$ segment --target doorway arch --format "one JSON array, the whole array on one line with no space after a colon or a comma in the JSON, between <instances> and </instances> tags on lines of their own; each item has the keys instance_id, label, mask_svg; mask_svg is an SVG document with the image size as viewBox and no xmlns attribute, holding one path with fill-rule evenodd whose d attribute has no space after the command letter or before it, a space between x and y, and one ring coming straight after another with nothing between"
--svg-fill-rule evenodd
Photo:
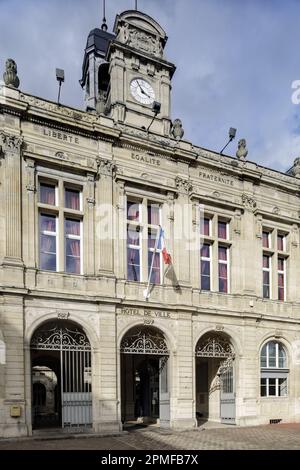
<instances>
[{"instance_id":1,"label":"doorway arch","mask_svg":"<svg viewBox=\"0 0 300 470\"><path fill-rule=\"evenodd\" d=\"M81 430L92 425L92 401L91 378L91 345L83 329L74 322L64 320L60 321L51 320L46 322L35 330L30 342L31 362L32 406L33 429L55 427ZM34 390L34 383L40 383L46 385L46 404L48 399L49 406L42 407L38 404Z\"/></svg>"},{"instance_id":2,"label":"doorway arch","mask_svg":"<svg viewBox=\"0 0 300 470\"><path fill-rule=\"evenodd\" d=\"M125 333L120 343L121 363L121 414L123 424L130 423L147 425L156 423L163 427L169 427L170 423L170 402L168 361L170 353L164 333L160 330L152 326L137 325Z\"/></svg>"},{"instance_id":3,"label":"doorway arch","mask_svg":"<svg viewBox=\"0 0 300 470\"><path fill-rule=\"evenodd\" d=\"M198 340L195 350L196 376L196 418L199 420L206 420L219 421L226 424L235 424L235 417L236 413L235 406L235 351L230 337L226 333L207 332Z\"/></svg>"}]
</instances>

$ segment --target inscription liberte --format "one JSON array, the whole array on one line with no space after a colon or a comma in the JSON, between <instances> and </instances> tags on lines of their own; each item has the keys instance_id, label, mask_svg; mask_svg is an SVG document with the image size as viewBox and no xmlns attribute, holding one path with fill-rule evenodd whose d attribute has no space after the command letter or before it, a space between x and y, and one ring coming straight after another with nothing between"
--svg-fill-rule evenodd
<instances>
[{"instance_id":1,"label":"inscription liberte","mask_svg":"<svg viewBox=\"0 0 300 470\"><path fill-rule=\"evenodd\" d=\"M232 186L234 185L234 181L231 179L225 176L215 174L211 174L206 172L201 171L200 170L199 175L201 178L215 182L216 182L227 185Z\"/></svg>"},{"instance_id":2,"label":"inscription liberte","mask_svg":"<svg viewBox=\"0 0 300 470\"><path fill-rule=\"evenodd\" d=\"M120 313L123 315L130 316L155 317L160 318L170 318L170 312L154 310L150 310L134 308L123 308Z\"/></svg>"},{"instance_id":3,"label":"inscription liberte","mask_svg":"<svg viewBox=\"0 0 300 470\"><path fill-rule=\"evenodd\" d=\"M145 163L151 165L156 166L160 166L161 163L160 160L154 157L142 155L136 154L132 154L131 157L134 160Z\"/></svg>"},{"instance_id":4,"label":"inscription liberte","mask_svg":"<svg viewBox=\"0 0 300 470\"><path fill-rule=\"evenodd\" d=\"M51 130L53 129L44 128L44 132L43 132L45 136L60 140L68 143L72 143L79 144L79 138L62 132Z\"/></svg>"}]
</instances>

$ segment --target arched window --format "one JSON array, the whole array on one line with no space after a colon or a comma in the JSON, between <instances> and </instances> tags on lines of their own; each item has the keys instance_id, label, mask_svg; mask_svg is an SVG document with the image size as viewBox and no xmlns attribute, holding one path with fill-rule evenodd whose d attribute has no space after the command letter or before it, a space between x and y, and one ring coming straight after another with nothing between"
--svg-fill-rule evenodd
<instances>
[{"instance_id":1,"label":"arched window","mask_svg":"<svg viewBox=\"0 0 300 470\"><path fill-rule=\"evenodd\" d=\"M285 349L281 343L274 341L270 341L263 346L260 359L261 371L261 397L278 397L287 395L287 377L288 379L287 359Z\"/></svg>"}]
</instances>

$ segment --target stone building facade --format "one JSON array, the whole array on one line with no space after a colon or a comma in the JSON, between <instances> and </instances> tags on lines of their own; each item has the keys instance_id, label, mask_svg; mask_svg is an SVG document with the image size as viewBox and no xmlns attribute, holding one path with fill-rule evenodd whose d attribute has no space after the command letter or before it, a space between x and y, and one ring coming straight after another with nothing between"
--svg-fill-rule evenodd
<instances>
[{"instance_id":1,"label":"stone building facade","mask_svg":"<svg viewBox=\"0 0 300 470\"><path fill-rule=\"evenodd\" d=\"M89 427L96 432L116 432L128 422L156 423L174 428L195 428L201 419L244 425L268 423L272 420L295 422L300 420L300 303L298 286L300 262L299 229L300 225L298 163L286 174L260 166L242 157L233 158L198 147L184 140L181 122L170 118L171 81L175 68L164 56L166 33L153 19L138 11L127 11L117 16L113 33L98 29L91 32L84 57L82 84L86 95L87 111L82 111L29 95L19 90L15 65L9 61L0 97L0 436L25 436L42 427L81 430ZM50 395L51 406L47 408L43 382ZM166 260L163 245L172 258ZM149 272L152 265L151 278L146 295Z\"/></svg>"}]
</instances>

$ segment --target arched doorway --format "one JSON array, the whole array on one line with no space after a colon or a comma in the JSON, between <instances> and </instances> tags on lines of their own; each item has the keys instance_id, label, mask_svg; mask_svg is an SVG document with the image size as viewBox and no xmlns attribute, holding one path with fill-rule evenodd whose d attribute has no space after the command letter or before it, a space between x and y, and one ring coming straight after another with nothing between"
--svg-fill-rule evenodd
<instances>
[{"instance_id":1,"label":"arched doorway","mask_svg":"<svg viewBox=\"0 0 300 470\"><path fill-rule=\"evenodd\" d=\"M235 355L233 347L228 336L222 333L209 332L199 339L195 350L196 362L196 417L200 420L205 420L220 421L227 424L235 424L235 370L234 363Z\"/></svg>"},{"instance_id":2,"label":"arched doorway","mask_svg":"<svg viewBox=\"0 0 300 470\"><path fill-rule=\"evenodd\" d=\"M72 429L81 429L92 426L91 364L91 347L85 332L75 323L67 321L49 321L36 330L31 339L32 403L33 429L56 427ZM45 387L45 393L40 387Z\"/></svg>"},{"instance_id":3,"label":"arched doorway","mask_svg":"<svg viewBox=\"0 0 300 470\"><path fill-rule=\"evenodd\" d=\"M170 423L170 400L168 370L169 351L163 333L159 330L153 327L138 326L133 328L123 337L120 348L121 356L121 389L122 403L121 410L123 423L158 424L162 427L169 427Z\"/></svg>"}]
</instances>

